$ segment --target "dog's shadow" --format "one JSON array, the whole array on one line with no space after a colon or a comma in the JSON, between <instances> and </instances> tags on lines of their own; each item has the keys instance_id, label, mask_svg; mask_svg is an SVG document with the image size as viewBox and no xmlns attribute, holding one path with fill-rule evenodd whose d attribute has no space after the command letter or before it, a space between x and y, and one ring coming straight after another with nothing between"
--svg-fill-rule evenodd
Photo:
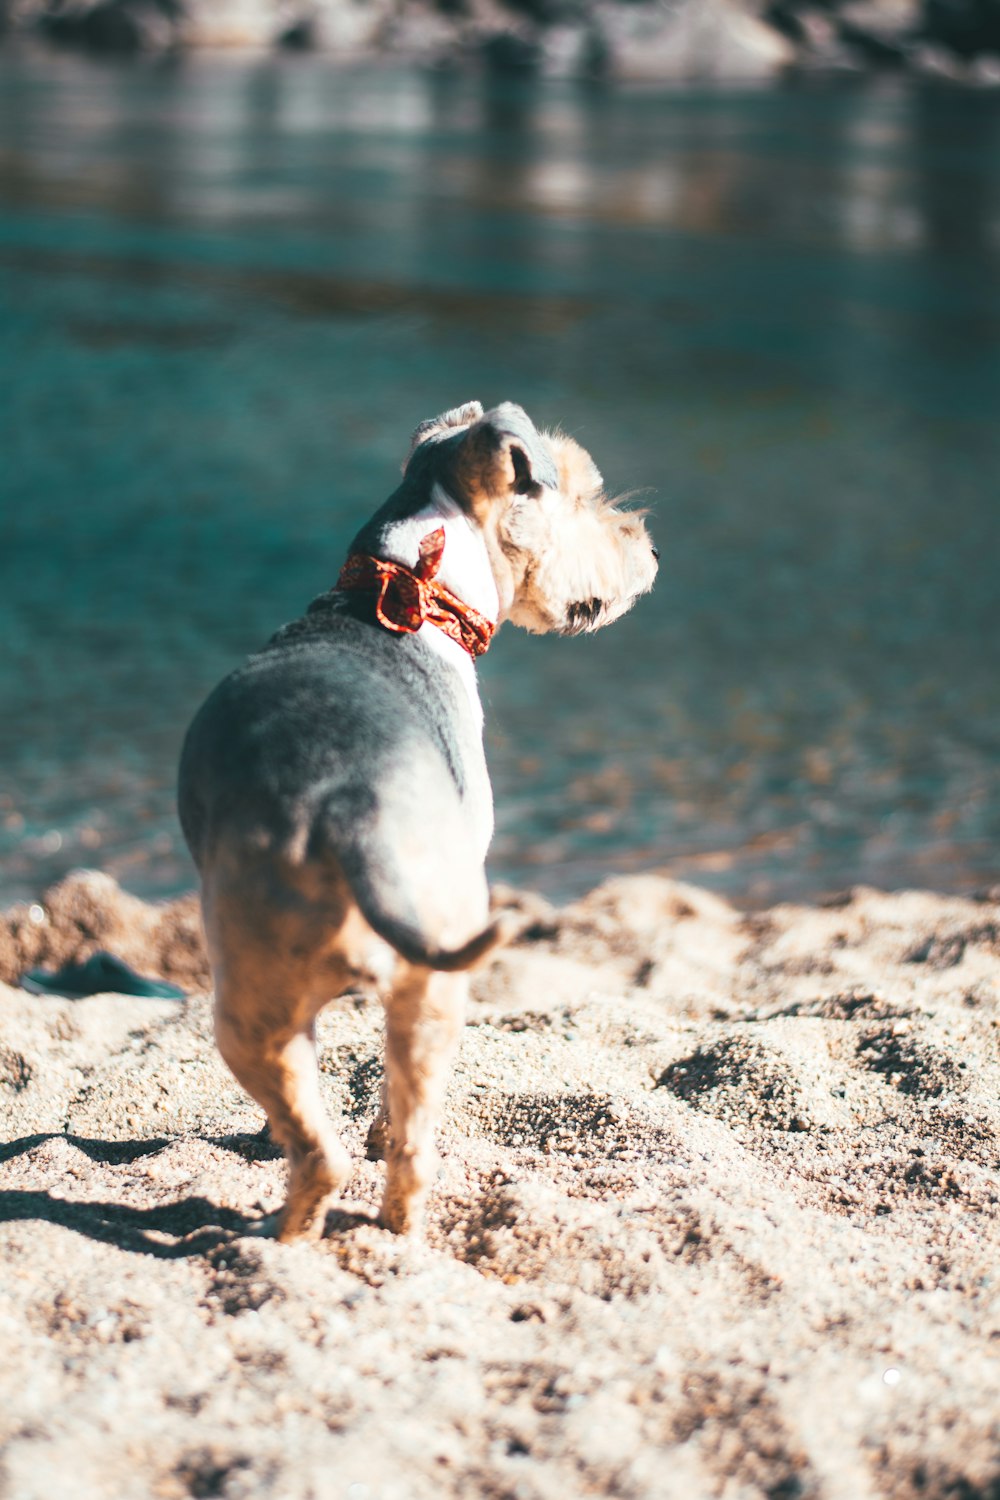
<instances>
[{"instance_id":1,"label":"dog's shadow","mask_svg":"<svg viewBox=\"0 0 1000 1500\"><path fill-rule=\"evenodd\" d=\"M50 1190L0 1190L0 1224L36 1221L51 1223L126 1251L167 1259L204 1256L239 1237L266 1233L270 1218L244 1214L197 1195L143 1209L117 1203L67 1199ZM123 1165L156 1153L171 1143L167 1138L149 1138L139 1141L108 1141L49 1131L0 1144L0 1162L7 1161L53 1139L64 1140L94 1160ZM264 1133L200 1138L222 1146L249 1160L282 1155ZM333 1209L327 1215L325 1234L334 1236L362 1225L374 1224L374 1215Z\"/></svg>"}]
</instances>

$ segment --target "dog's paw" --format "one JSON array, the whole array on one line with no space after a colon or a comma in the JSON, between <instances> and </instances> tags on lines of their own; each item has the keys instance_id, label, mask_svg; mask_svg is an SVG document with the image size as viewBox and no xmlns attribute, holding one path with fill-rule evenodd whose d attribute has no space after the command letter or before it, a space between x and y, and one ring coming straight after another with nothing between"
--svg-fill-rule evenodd
<instances>
[{"instance_id":1,"label":"dog's paw","mask_svg":"<svg viewBox=\"0 0 1000 1500\"><path fill-rule=\"evenodd\" d=\"M251 1237L274 1239L279 1238L280 1213L273 1213L265 1216L246 1230L246 1234Z\"/></svg>"},{"instance_id":2,"label":"dog's paw","mask_svg":"<svg viewBox=\"0 0 1000 1500\"><path fill-rule=\"evenodd\" d=\"M288 1244L296 1241L321 1238L324 1232L326 1211L317 1212L311 1219L306 1219L300 1214L290 1214L287 1205L279 1212L269 1214L254 1225L247 1231L248 1235L259 1238L276 1240L280 1243Z\"/></svg>"},{"instance_id":3,"label":"dog's paw","mask_svg":"<svg viewBox=\"0 0 1000 1500\"><path fill-rule=\"evenodd\" d=\"M378 1225L395 1234L416 1240L422 1237L424 1222L424 1196L405 1196L401 1194L387 1192L383 1199L378 1216Z\"/></svg>"}]
</instances>

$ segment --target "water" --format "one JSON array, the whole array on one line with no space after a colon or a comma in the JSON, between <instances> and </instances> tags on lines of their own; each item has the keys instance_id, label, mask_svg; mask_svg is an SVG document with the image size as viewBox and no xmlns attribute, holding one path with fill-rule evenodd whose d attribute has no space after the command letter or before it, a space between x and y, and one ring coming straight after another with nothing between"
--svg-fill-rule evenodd
<instances>
[{"instance_id":1,"label":"water","mask_svg":"<svg viewBox=\"0 0 1000 1500\"><path fill-rule=\"evenodd\" d=\"M562 423L592 449L614 489L647 490L663 560L657 590L624 621L590 640L534 640L507 629L481 665L499 815L492 873L565 897L616 871L663 868L752 901L818 894L858 880L960 889L1000 877L998 504L1000 103L990 95L854 85L800 90L621 92L374 69L344 73L314 60L200 61L174 68L98 66L59 56L0 59L0 388L4 389L0 515L0 901L31 895L75 864L100 865L139 892L162 895L192 883L172 804L174 765L186 723L211 684L334 579L351 533L391 488L415 423L466 398L520 400L539 422Z\"/></svg>"}]
</instances>

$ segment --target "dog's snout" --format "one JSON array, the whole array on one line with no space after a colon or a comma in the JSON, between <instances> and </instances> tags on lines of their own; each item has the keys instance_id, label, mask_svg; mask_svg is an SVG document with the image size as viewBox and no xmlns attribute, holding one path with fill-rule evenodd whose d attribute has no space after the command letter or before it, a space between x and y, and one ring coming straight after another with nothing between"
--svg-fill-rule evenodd
<instances>
[{"instance_id":1,"label":"dog's snout","mask_svg":"<svg viewBox=\"0 0 1000 1500\"><path fill-rule=\"evenodd\" d=\"M658 548L654 545L651 545L651 550L654 560L658 562L660 557L660 553Z\"/></svg>"}]
</instances>

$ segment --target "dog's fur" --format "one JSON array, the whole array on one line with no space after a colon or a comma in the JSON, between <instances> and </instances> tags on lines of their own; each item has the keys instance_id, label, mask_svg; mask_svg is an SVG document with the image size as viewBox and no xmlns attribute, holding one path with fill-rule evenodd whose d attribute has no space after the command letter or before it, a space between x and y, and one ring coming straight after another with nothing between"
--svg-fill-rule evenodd
<instances>
[{"instance_id":1,"label":"dog's fur","mask_svg":"<svg viewBox=\"0 0 1000 1500\"><path fill-rule=\"evenodd\" d=\"M502 938L499 924L490 925L484 864L494 820L472 658L432 624L400 636L380 628L357 595L333 589L215 690L190 726L181 760L179 803L182 826L201 875L203 912L216 989L216 1034L220 1050L236 1077L263 1107L290 1165L287 1199L274 1227L282 1240L322 1229L325 1204L350 1171L349 1157L325 1116L318 1087L313 1020L328 1000L360 985L378 986L387 1011L386 1072L382 1106L369 1134L369 1154L388 1161L381 1221L396 1232L416 1228L436 1163L433 1134L463 1017L468 969ZM570 437L539 433L521 408L507 402L487 413L471 402L417 428L399 488L357 536L352 549L414 566L421 537L442 524L447 534L439 580L490 619L563 634L591 631L620 616L654 581L657 557L640 514L619 509L603 495L601 477L589 456Z\"/></svg>"}]
</instances>

